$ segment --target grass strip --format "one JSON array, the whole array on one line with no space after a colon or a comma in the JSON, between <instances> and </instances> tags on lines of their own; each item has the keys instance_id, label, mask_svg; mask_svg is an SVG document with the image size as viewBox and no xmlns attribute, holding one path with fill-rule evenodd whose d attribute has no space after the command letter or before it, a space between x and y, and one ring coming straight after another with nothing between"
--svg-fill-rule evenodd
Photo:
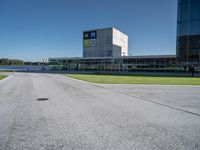
<instances>
[{"instance_id":1,"label":"grass strip","mask_svg":"<svg viewBox=\"0 0 200 150\"><path fill-rule=\"evenodd\" d=\"M5 79L3 78L8 77L4 75L0 75L0 80Z\"/></svg>"},{"instance_id":2,"label":"grass strip","mask_svg":"<svg viewBox=\"0 0 200 150\"><path fill-rule=\"evenodd\" d=\"M93 83L108 84L149 84L168 85L200 85L200 78L198 77L166 77L160 76L162 77L156 76L139 76L121 75L97 75L79 74L67 74L64 76L77 79Z\"/></svg>"}]
</instances>

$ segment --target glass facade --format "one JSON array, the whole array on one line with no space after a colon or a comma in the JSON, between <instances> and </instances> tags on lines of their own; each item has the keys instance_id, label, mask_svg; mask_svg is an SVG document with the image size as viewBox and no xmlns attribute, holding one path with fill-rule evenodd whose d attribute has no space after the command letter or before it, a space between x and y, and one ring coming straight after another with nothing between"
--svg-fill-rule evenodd
<instances>
[{"instance_id":1,"label":"glass facade","mask_svg":"<svg viewBox=\"0 0 200 150\"><path fill-rule=\"evenodd\" d=\"M177 54L179 63L188 64L200 64L200 0L178 0L178 9L177 28Z\"/></svg>"},{"instance_id":2,"label":"glass facade","mask_svg":"<svg viewBox=\"0 0 200 150\"><path fill-rule=\"evenodd\" d=\"M158 55L156 56L138 56L118 57L87 57L67 58L49 58L49 69L56 70L58 69L63 70L76 70L105 71L159 71L163 72L170 71L179 71L176 69L178 69L176 65L176 56L174 55Z\"/></svg>"}]
</instances>

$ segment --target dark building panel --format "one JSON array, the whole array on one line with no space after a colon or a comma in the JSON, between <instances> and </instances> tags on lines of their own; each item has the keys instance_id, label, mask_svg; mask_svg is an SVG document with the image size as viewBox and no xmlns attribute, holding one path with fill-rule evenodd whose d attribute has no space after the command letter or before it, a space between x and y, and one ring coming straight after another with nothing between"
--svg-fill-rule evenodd
<instances>
[{"instance_id":1,"label":"dark building panel","mask_svg":"<svg viewBox=\"0 0 200 150\"><path fill-rule=\"evenodd\" d=\"M178 9L177 28L177 54L179 62L180 63L190 64L191 63L196 63L194 64L200 63L200 0L178 0Z\"/></svg>"}]
</instances>

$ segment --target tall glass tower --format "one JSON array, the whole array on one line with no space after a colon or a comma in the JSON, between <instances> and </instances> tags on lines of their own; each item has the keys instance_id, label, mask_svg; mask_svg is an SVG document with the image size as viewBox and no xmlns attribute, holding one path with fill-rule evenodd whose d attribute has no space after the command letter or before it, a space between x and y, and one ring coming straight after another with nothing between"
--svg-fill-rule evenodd
<instances>
[{"instance_id":1,"label":"tall glass tower","mask_svg":"<svg viewBox=\"0 0 200 150\"><path fill-rule=\"evenodd\" d=\"M178 0L178 9L177 28L177 55L179 63L184 64L200 64L200 0Z\"/></svg>"}]
</instances>

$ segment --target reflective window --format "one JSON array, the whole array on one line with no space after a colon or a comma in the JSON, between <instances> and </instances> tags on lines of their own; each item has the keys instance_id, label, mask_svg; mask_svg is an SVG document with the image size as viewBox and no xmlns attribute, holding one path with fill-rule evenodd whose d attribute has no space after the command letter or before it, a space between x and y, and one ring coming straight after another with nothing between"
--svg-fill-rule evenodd
<instances>
[{"instance_id":1,"label":"reflective window","mask_svg":"<svg viewBox=\"0 0 200 150\"><path fill-rule=\"evenodd\" d=\"M186 22L178 24L178 35L181 36L189 34L188 33L188 24L189 23Z\"/></svg>"},{"instance_id":2,"label":"reflective window","mask_svg":"<svg viewBox=\"0 0 200 150\"><path fill-rule=\"evenodd\" d=\"M189 23L191 24L189 25L190 27L189 34L192 35L200 34L200 21L194 21Z\"/></svg>"},{"instance_id":3,"label":"reflective window","mask_svg":"<svg viewBox=\"0 0 200 150\"><path fill-rule=\"evenodd\" d=\"M190 5L190 20L200 20L200 1L198 0L199 1L192 2Z\"/></svg>"},{"instance_id":4,"label":"reflective window","mask_svg":"<svg viewBox=\"0 0 200 150\"><path fill-rule=\"evenodd\" d=\"M183 3L180 5L180 9L179 12L180 10L179 14L180 12L179 16L180 14L179 18L180 20L178 21L184 22L182 21L187 21L188 19L188 12L189 10L188 3Z\"/></svg>"}]
</instances>

